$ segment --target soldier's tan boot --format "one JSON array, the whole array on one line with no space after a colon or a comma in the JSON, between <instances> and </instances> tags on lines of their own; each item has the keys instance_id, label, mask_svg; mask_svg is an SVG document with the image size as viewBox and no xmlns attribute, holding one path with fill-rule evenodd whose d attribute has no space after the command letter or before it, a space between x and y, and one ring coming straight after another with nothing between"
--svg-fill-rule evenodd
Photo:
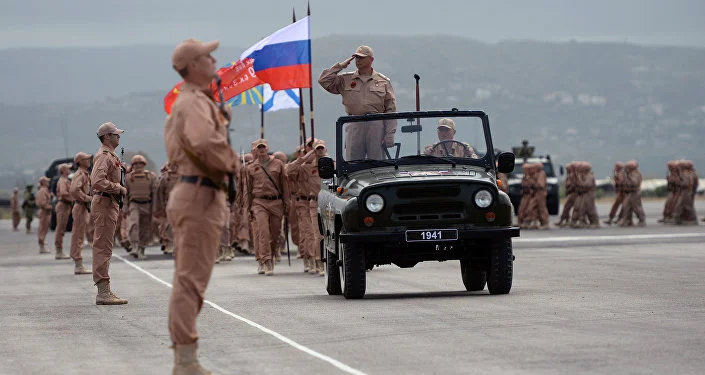
<instances>
[{"instance_id":1,"label":"soldier's tan boot","mask_svg":"<svg viewBox=\"0 0 705 375\"><path fill-rule=\"evenodd\" d=\"M91 269L88 269L84 267L82 260L76 260L75 263L74 273L75 275L88 274L92 274L92 273Z\"/></svg>"},{"instance_id":2,"label":"soldier's tan boot","mask_svg":"<svg viewBox=\"0 0 705 375\"><path fill-rule=\"evenodd\" d=\"M258 269L257 273L261 275L263 275L265 272L265 266L263 262L262 261L258 261Z\"/></svg>"},{"instance_id":3,"label":"soldier's tan boot","mask_svg":"<svg viewBox=\"0 0 705 375\"><path fill-rule=\"evenodd\" d=\"M65 254L61 248L57 248L55 254L55 258L56 260L69 259L70 257Z\"/></svg>"},{"instance_id":4,"label":"soldier's tan boot","mask_svg":"<svg viewBox=\"0 0 705 375\"><path fill-rule=\"evenodd\" d=\"M145 260L149 258L145 255L145 248L143 247L138 247L137 254L137 259L140 260Z\"/></svg>"},{"instance_id":5,"label":"soldier's tan boot","mask_svg":"<svg viewBox=\"0 0 705 375\"><path fill-rule=\"evenodd\" d=\"M612 225L613 221L613 218L611 217L607 220L603 221L603 223L608 225Z\"/></svg>"},{"instance_id":6,"label":"soldier's tan boot","mask_svg":"<svg viewBox=\"0 0 705 375\"><path fill-rule=\"evenodd\" d=\"M231 247L229 246L223 246L223 260L226 261L232 261Z\"/></svg>"},{"instance_id":7,"label":"soldier's tan boot","mask_svg":"<svg viewBox=\"0 0 705 375\"><path fill-rule=\"evenodd\" d=\"M172 373L174 375L211 375L212 373L201 366L197 356L197 342L189 345L179 345L175 344L173 347L174 351L174 367Z\"/></svg>"},{"instance_id":8,"label":"soldier's tan boot","mask_svg":"<svg viewBox=\"0 0 705 375\"><path fill-rule=\"evenodd\" d=\"M316 262L318 265L318 275L321 276L325 276L325 268L322 260L317 260Z\"/></svg>"},{"instance_id":9,"label":"soldier's tan boot","mask_svg":"<svg viewBox=\"0 0 705 375\"><path fill-rule=\"evenodd\" d=\"M47 251L44 244L40 244L40 249L39 253L42 254L51 253L48 250Z\"/></svg>"},{"instance_id":10,"label":"soldier's tan boot","mask_svg":"<svg viewBox=\"0 0 705 375\"><path fill-rule=\"evenodd\" d=\"M310 268L310 258L306 256L304 256L304 272L307 273L309 272Z\"/></svg>"},{"instance_id":11,"label":"soldier's tan boot","mask_svg":"<svg viewBox=\"0 0 705 375\"><path fill-rule=\"evenodd\" d=\"M127 304L128 301L120 298L116 295L110 290L110 282L107 280L97 283L98 291L96 298L96 305L120 305Z\"/></svg>"},{"instance_id":12,"label":"soldier's tan boot","mask_svg":"<svg viewBox=\"0 0 705 375\"><path fill-rule=\"evenodd\" d=\"M274 261L271 259L265 262L265 273L264 271L265 276L272 276L274 273Z\"/></svg>"}]
</instances>

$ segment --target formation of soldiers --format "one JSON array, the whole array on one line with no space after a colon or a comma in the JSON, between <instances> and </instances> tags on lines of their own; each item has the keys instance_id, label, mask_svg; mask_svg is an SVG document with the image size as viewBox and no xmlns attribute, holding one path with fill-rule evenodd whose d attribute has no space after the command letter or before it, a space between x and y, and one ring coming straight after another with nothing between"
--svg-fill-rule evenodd
<instances>
[{"instance_id":1,"label":"formation of soldiers","mask_svg":"<svg viewBox=\"0 0 705 375\"><path fill-rule=\"evenodd\" d=\"M595 202L596 196L596 183L594 174L592 171L592 166L587 162L576 161L569 163L565 166L567 175L565 182L566 199L560 219L555 225L561 227L569 226L573 228L599 228L600 226Z\"/></svg>"},{"instance_id":2,"label":"formation of soldiers","mask_svg":"<svg viewBox=\"0 0 705 375\"><path fill-rule=\"evenodd\" d=\"M547 176L543 169L543 164L539 163L526 163L522 165L523 178L521 183L522 189L522 198L518 212L518 218L519 226L524 229L549 229L549 224L548 218L549 216L546 204L547 186Z\"/></svg>"}]
</instances>

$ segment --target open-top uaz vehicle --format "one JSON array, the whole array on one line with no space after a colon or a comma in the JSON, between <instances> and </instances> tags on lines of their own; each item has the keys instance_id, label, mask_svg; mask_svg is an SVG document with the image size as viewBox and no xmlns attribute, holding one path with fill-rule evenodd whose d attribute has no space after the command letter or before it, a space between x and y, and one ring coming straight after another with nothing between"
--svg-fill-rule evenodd
<instances>
[{"instance_id":1,"label":"open-top uaz vehicle","mask_svg":"<svg viewBox=\"0 0 705 375\"><path fill-rule=\"evenodd\" d=\"M488 115L480 111L453 111L408 112L339 117L336 126L336 161L326 157L319 160L319 174L323 181L323 188L318 196L319 226L323 239L321 249L326 260L327 290L330 295L342 294L347 298L363 298L366 288L366 272L376 265L393 264L407 269L423 261L460 260L462 280L468 291L481 291L487 283L490 294L506 294L511 290L513 265L512 238L519 236L519 228L511 226L512 206L508 196L496 187L496 171L507 173L514 169L514 153L502 153L494 157ZM344 145L346 136L362 129L373 131L375 126L388 126L392 121L398 124L394 147L383 149L383 157L375 159L365 158L352 160L351 144ZM439 121L444 118L452 119L453 131L448 127L438 130Z\"/></svg>"}]
</instances>

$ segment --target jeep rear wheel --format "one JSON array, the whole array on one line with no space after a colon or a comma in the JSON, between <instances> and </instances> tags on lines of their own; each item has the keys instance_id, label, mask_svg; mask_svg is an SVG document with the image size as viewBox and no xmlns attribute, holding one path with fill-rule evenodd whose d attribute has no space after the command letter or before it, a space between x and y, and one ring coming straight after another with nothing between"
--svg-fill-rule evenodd
<instances>
[{"instance_id":1,"label":"jeep rear wheel","mask_svg":"<svg viewBox=\"0 0 705 375\"><path fill-rule=\"evenodd\" d=\"M512 250L512 243L511 238L495 239L491 243L489 267L487 277L487 284L490 294L508 294L512 288L513 266L513 262L514 258Z\"/></svg>"},{"instance_id":2,"label":"jeep rear wheel","mask_svg":"<svg viewBox=\"0 0 705 375\"><path fill-rule=\"evenodd\" d=\"M461 272L462 279L465 287L467 291L480 291L484 289L486 282L486 272L483 270L474 268L469 260L460 260Z\"/></svg>"},{"instance_id":3,"label":"jeep rear wheel","mask_svg":"<svg viewBox=\"0 0 705 375\"><path fill-rule=\"evenodd\" d=\"M363 298L366 290L366 273L364 248L349 244L341 245L342 263L343 288L342 293L346 299L359 299Z\"/></svg>"},{"instance_id":4,"label":"jeep rear wheel","mask_svg":"<svg viewBox=\"0 0 705 375\"><path fill-rule=\"evenodd\" d=\"M326 289L329 295L338 295L342 294L340 274L340 268L338 265L338 254L335 254L327 250L326 261Z\"/></svg>"}]
</instances>

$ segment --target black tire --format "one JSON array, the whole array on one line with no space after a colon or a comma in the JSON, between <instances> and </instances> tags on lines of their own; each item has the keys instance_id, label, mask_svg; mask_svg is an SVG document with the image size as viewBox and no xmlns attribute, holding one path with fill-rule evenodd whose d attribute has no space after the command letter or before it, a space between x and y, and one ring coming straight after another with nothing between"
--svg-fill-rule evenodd
<instances>
[{"instance_id":1,"label":"black tire","mask_svg":"<svg viewBox=\"0 0 705 375\"><path fill-rule=\"evenodd\" d=\"M366 289L366 273L364 249L360 246L346 245L341 246L343 260L342 264L343 282L343 287L342 294L347 299L360 299L364 297Z\"/></svg>"},{"instance_id":2,"label":"black tire","mask_svg":"<svg viewBox=\"0 0 705 375\"><path fill-rule=\"evenodd\" d=\"M326 290L329 295L341 295L342 293L340 273L340 268L338 265L338 254L335 254L327 250L326 263Z\"/></svg>"},{"instance_id":3,"label":"black tire","mask_svg":"<svg viewBox=\"0 0 705 375\"><path fill-rule=\"evenodd\" d=\"M514 258L512 250L512 243L511 238L505 238L491 241L490 258L490 263L487 278L487 286L490 294L508 294L512 288L513 266L513 262Z\"/></svg>"},{"instance_id":4,"label":"black tire","mask_svg":"<svg viewBox=\"0 0 705 375\"><path fill-rule=\"evenodd\" d=\"M460 260L461 270L461 274L464 285L467 291L483 291L486 283L486 272L483 270L473 268L470 261L464 260Z\"/></svg>"},{"instance_id":5,"label":"black tire","mask_svg":"<svg viewBox=\"0 0 705 375\"><path fill-rule=\"evenodd\" d=\"M551 215L558 215L559 213L559 201L558 197L555 197L555 199L548 199L547 202L547 208L550 216Z\"/></svg>"}]
</instances>

